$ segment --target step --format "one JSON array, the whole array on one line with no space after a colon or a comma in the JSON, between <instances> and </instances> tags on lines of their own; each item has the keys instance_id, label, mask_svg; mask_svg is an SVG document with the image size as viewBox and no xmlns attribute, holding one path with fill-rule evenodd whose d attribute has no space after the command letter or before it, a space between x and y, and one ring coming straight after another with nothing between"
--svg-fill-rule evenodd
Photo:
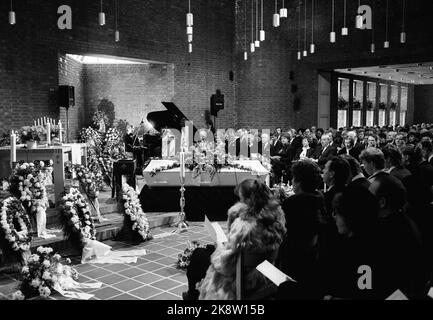
<instances>
[{"instance_id":1,"label":"step","mask_svg":"<svg viewBox=\"0 0 433 320\"><path fill-rule=\"evenodd\" d=\"M110 221L104 221L103 223L96 225L96 237L98 241L112 240L118 235L123 225L123 215L117 214L109 214L104 216ZM59 252L71 251L69 244L63 237L63 232L58 224L48 229L57 231L53 233L57 237L49 239L34 238L31 245L31 250L33 251L40 246L48 246ZM147 215L150 227L150 230L172 225L178 220L178 213L151 213Z\"/></svg>"}]
</instances>

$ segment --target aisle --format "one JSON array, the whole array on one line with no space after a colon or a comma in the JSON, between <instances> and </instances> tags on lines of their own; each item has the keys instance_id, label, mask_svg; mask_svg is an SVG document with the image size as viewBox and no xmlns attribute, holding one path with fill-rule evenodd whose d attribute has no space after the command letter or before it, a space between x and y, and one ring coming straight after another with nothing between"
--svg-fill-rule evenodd
<instances>
[{"instance_id":1,"label":"aisle","mask_svg":"<svg viewBox=\"0 0 433 320\"><path fill-rule=\"evenodd\" d=\"M173 228L165 228L153 230L154 240L135 246L124 242L108 241L103 242L113 247L113 250L129 250L143 249L147 250L147 255L139 258L136 264L80 264L77 258L72 260L80 275L78 282L83 283L97 281L103 283L102 287L96 290L86 289L80 291L96 295L93 300L181 300L182 292L187 290L186 272L176 268L177 257L187 246L187 241L197 240L202 244L207 244L212 242L202 223L191 223L188 231L181 234L174 234L167 237L158 238L158 235L162 235L173 230ZM0 299L15 290L17 284L16 277L7 275L0 275ZM57 293L49 298L56 301L66 299ZM225 230L226 222L220 223Z\"/></svg>"}]
</instances>

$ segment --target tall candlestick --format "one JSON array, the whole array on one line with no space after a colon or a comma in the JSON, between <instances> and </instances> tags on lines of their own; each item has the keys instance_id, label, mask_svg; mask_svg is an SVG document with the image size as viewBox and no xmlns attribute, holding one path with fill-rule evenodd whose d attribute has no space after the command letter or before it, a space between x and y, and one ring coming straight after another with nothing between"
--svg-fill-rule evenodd
<instances>
[{"instance_id":1,"label":"tall candlestick","mask_svg":"<svg viewBox=\"0 0 433 320\"><path fill-rule=\"evenodd\" d=\"M47 144L50 145L51 143L51 123L49 122L48 121L46 125L47 137Z\"/></svg>"},{"instance_id":2,"label":"tall candlestick","mask_svg":"<svg viewBox=\"0 0 433 320\"><path fill-rule=\"evenodd\" d=\"M59 129L59 138L61 144L63 140L62 137L62 125L60 119L58 123Z\"/></svg>"},{"instance_id":3,"label":"tall candlestick","mask_svg":"<svg viewBox=\"0 0 433 320\"><path fill-rule=\"evenodd\" d=\"M14 131L12 130L10 137L11 145L11 150L10 161L11 167L13 170L13 165L16 161L16 135Z\"/></svg>"},{"instance_id":4,"label":"tall candlestick","mask_svg":"<svg viewBox=\"0 0 433 320\"><path fill-rule=\"evenodd\" d=\"M184 152L180 152L180 177L182 180L182 182L184 178L185 180L185 154Z\"/></svg>"}]
</instances>

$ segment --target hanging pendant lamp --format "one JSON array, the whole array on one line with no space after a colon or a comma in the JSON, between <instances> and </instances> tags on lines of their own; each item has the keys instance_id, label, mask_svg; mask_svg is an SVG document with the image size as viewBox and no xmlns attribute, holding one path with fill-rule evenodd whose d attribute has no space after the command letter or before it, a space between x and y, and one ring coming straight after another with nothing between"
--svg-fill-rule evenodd
<instances>
[{"instance_id":1,"label":"hanging pendant lamp","mask_svg":"<svg viewBox=\"0 0 433 320\"><path fill-rule=\"evenodd\" d=\"M386 49L390 47L390 43L388 38L389 36L389 0L386 0L386 29L385 34L386 38L384 44L384 48Z\"/></svg>"},{"instance_id":2,"label":"hanging pendant lamp","mask_svg":"<svg viewBox=\"0 0 433 320\"><path fill-rule=\"evenodd\" d=\"M334 30L334 26L335 20L334 22L335 14L335 0L332 0L332 30L330 34L330 41L331 43L335 43L336 41L336 32Z\"/></svg>"},{"instance_id":3,"label":"hanging pendant lamp","mask_svg":"<svg viewBox=\"0 0 433 320\"><path fill-rule=\"evenodd\" d=\"M259 32L258 21L259 23L258 16L258 12L259 6L258 8L259 0L255 0L256 2L256 24L255 28L256 34L255 47L258 48L260 47Z\"/></svg>"},{"instance_id":4,"label":"hanging pendant lamp","mask_svg":"<svg viewBox=\"0 0 433 320\"><path fill-rule=\"evenodd\" d=\"M101 10L99 13L99 24L100 26L104 26L106 22L105 15L105 13L103 11L103 0L101 0L101 6L100 10Z\"/></svg>"},{"instance_id":5,"label":"hanging pendant lamp","mask_svg":"<svg viewBox=\"0 0 433 320\"><path fill-rule=\"evenodd\" d=\"M407 37L405 30L405 11L406 7L405 4L406 0L403 0L403 12L402 27L402 31L400 35L400 41L402 44L406 43Z\"/></svg>"},{"instance_id":6,"label":"hanging pendant lamp","mask_svg":"<svg viewBox=\"0 0 433 320\"><path fill-rule=\"evenodd\" d=\"M275 12L273 16L273 26L275 27L279 27L280 25L280 16L278 12L277 4L277 0L275 0Z\"/></svg>"},{"instance_id":7,"label":"hanging pendant lamp","mask_svg":"<svg viewBox=\"0 0 433 320\"><path fill-rule=\"evenodd\" d=\"M247 0L244 0L244 60L246 61L248 60L247 43Z\"/></svg>"},{"instance_id":8,"label":"hanging pendant lamp","mask_svg":"<svg viewBox=\"0 0 433 320\"><path fill-rule=\"evenodd\" d=\"M263 25L263 16L264 12L263 7L263 0L261 0L261 24L260 37L260 41L265 41L265 31Z\"/></svg>"},{"instance_id":9,"label":"hanging pendant lamp","mask_svg":"<svg viewBox=\"0 0 433 320\"><path fill-rule=\"evenodd\" d=\"M342 29L341 28L341 32L342 36L346 36L348 35L347 20L347 0L344 0L344 25Z\"/></svg>"},{"instance_id":10,"label":"hanging pendant lamp","mask_svg":"<svg viewBox=\"0 0 433 320\"><path fill-rule=\"evenodd\" d=\"M305 11L304 18L304 47L303 56L306 57L307 57L308 53L307 48L307 8L308 0L304 0L305 2L305 8L304 13Z\"/></svg>"},{"instance_id":11,"label":"hanging pendant lamp","mask_svg":"<svg viewBox=\"0 0 433 320\"><path fill-rule=\"evenodd\" d=\"M283 0L282 3L282 8L280 9L280 13L279 13L281 18L287 18L288 16L288 10L285 6L285 1Z\"/></svg>"},{"instance_id":12,"label":"hanging pendant lamp","mask_svg":"<svg viewBox=\"0 0 433 320\"><path fill-rule=\"evenodd\" d=\"M255 51L254 31L254 0L251 0L251 40L250 49L251 53L254 53Z\"/></svg>"},{"instance_id":13,"label":"hanging pendant lamp","mask_svg":"<svg viewBox=\"0 0 433 320\"><path fill-rule=\"evenodd\" d=\"M120 40L120 33L118 29L118 0L115 0L115 42L119 42Z\"/></svg>"},{"instance_id":14,"label":"hanging pendant lamp","mask_svg":"<svg viewBox=\"0 0 433 320\"><path fill-rule=\"evenodd\" d=\"M301 25L301 0L299 0L298 7L298 46L297 59L300 60L301 60L302 56L301 47L301 37L300 33Z\"/></svg>"},{"instance_id":15,"label":"hanging pendant lamp","mask_svg":"<svg viewBox=\"0 0 433 320\"><path fill-rule=\"evenodd\" d=\"M311 39L310 50L310 54L314 54L315 52L314 35L314 1L316 0L312 0L312 11L311 26L312 26L311 33Z\"/></svg>"},{"instance_id":16,"label":"hanging pendant lamp","mask_svg":"<svg viewBox=\"0 0 433 320\"><path fill-rule=\"evenodd\" d=\"M15 25L16 23L16 15L14 10L13 12L13 1L11 0L10 3L10 10L8 14L9 22L10 25Z\"/></svg>"}]
</instances>

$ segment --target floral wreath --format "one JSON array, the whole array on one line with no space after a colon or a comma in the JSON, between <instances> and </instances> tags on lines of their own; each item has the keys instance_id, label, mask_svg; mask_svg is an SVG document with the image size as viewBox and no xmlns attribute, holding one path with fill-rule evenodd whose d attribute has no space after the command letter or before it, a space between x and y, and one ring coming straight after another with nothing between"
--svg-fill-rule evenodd
<instances>
[{"instance_id":1,"label":"floral wreath","mask_svg":"<svg viewBox=\"0 0 433 320\"><path fill-rule=\"evenodd\" d=\"M91 212L85 199L81 193L76 188L70 188L70 190L64 194L60 202L61 214L63 225L64 236L71 239L75 246L83 247L88 240L96 240L96 230L91 217Z\"/></svg>"},{"instance_id":2,"label":"floral wreath","mask_svg":"<svg viewBox=\"0 0 433 320\"><path fill-rule=\"evenodd\" d=\"M143 211L137 194L135 190L130 186L126 182L122 186L124 205L124 214L130 219L133 224L131 229L134 230L141 236L143 240L148 240L152 239L149 223L145 213Z\"/></svg>"},{"instance_id":3,"label":"floral wreath","mask_svg":"<svg viewBox=\"0 0 433 320\"><path fill-rule=\"evenodd\" d=\"M56 288L67 290L71 283L78 279L78 275L77 271L69 266L61 264L60 262L62 258L59 254L53 254L53 248L38 247L35 254L30 255L26 260L24 266L21 271L21 275L22 279L19 287L20 290L12 294L12 300L25 300L23 299L39 296L45 298L49 297ZM66 263L70 264L71 260L66 258Z\"/></svg>"},{"instance_id":4,"label":"floral wreath","mask_svg":"<svg viewBox=\"0 0 433 320\"><path fill-rule=\"evenodd\" d=\"M22 206L21 202L17 198L9 197L3 201L0 212L0 219L1 231L0 233L9 244L10 247L13 251L23 253L29 251L32 238L28 231L31 229L30 221L27 213ZM16 226L19 226L19 232L16 227Z\"/></svg>"}]
</instances>

